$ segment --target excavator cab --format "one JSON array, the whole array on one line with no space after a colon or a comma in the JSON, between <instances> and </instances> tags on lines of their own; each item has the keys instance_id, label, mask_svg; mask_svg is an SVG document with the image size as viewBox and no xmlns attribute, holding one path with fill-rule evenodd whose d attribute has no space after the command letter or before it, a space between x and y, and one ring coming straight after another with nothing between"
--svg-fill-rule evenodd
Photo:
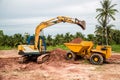
<instances>
[{"instance_id":1,"label":"excavator cab","mask_svg":"<svg viewBox=\"0 0 120 80\"><path fill-rule=\"evenodd\" d=\"M40 49L42 47L43 50L42 51L46 52L46 46L45 37L43 36L39 36L38 43L41 43L39 44L38 45L38 49ZM30 45L34 45L35 37L36 36L29 36L27 39L27 44Z\"/></svg>"},{"instance_id":2,"label":"excavator cab","mask_svg":"<svg viewBox=\"0 0 120 80\"><path fill-rule=\"evenodd\" d=\"M26 41L28 45L34 45L34 41L35 39L34 38L36 37L32 36L29 36Z\"/></svg>"},{"instance_id":3,"label":"excavator cab","mask_svg":"<svg viewBox=\"0 0 120 80\"><path fill-rule=\"evenodd\" d=\"M31 61L37 61L37 63L42 63L46 61L49 57L51 55L47 54L45 53L47 53L46 50L46 46L45 37L43 36L39 36L38 41L38 47L37 47L39 51L35 50L37 51L33 50L35 51L31 50L34 49L34 46L33 46L35 42L34 43L35 37L36 36L29 36L27 39L27 45L28 45L30 46L25 48L25 46L26 45L22 45L21 47L21 45L17 46L20 48L18 49L22 48L22 46L24 46L24 47L27 51L28 48L28 51L26 52L22 50L20 50L18 54L23 56L19 58L19 62L22 63L29 61L33 60Z\"/></svg>"}]
</instances>

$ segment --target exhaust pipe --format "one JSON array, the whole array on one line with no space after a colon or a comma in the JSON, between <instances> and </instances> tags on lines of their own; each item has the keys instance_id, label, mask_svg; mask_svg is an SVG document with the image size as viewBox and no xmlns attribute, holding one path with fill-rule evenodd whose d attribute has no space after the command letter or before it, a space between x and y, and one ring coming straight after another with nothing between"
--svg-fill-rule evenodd
<instances>
[{"instance_id":1,"label":"exhaust pipe","mask_svg":"<svg viewBox=\"0 0 120 80\"><path fill-rule=\"evenodd\" d=\"M75 17L75 21L77 25L81 26L81 27L84 31L86 28L86 22L85 21L81 21L76 18Z\"/></svg>"}]
</instances>

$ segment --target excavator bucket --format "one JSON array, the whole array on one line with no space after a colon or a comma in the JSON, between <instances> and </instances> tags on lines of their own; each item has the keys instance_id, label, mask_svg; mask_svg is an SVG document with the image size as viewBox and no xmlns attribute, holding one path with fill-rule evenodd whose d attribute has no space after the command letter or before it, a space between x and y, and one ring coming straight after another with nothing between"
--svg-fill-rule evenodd
<instances>
[{"instance_id":1,"label":"excavator bucket","mask_svg":"<svg viewBox=\"0 0 120 80\"><path fill-rule=\"evenodd\" d=\"M85 30L86 28L86 26L85 21L82 21L78 23L79 27L80 25L82 29Z\"/></svg>"},{"instance_id":2,"label":"excavator bucket","mask_svg":"<svg viewBox=\"0 0 120 80\"><path fill-rule=\"evenodd\" d=\"M86 25L85 21L81 21L76 18L75 20L76 20L77 25L81 26L81 27L84 31L86 29Z\"/></svg>"}]
</instances>

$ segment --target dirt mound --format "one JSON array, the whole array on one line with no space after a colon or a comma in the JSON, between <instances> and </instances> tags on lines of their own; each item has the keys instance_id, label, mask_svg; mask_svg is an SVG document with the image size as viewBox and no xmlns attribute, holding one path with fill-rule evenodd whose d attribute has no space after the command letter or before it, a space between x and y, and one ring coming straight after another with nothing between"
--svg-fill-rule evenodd
<instances>
[{"instance_id":1,"label":"dirt mound","mask_svg":"<svg viewBox=\"0 0 120 80\"><path fill-rule=\"evenodd\" d=\"M116 63L120 64L120 55L112 55L111 57L107 59L107 62L112 63Z\"/></svg>"},{"instance_id":2,"label":"dirt mound","mask_svg":"<svg viewBox=\"0 0 120 80\"><path fill-rule=\"evenodd\" d=\"M61 67L59 66L66 61L65 58L66 51L59 48L56 49L51 51L50 53L50 57L49 60L44 64L52 65L57 67Z\"/></svg>"},{"instance_id":3,"label":"dirt mound","mask_svg":"<svg viewBox=\"0 0 120 80\"><path fill-rule=\"evenodd\" d=\"M48 61L42 64L37 64L36 62L32 62L32 61L27 63L21 64L18 62L18 57L14 58L16 57L10 58L12 57L8 58L0 58L0 70L5 70L9 71L13 70L22 71L26 71L38 69L45 69L45 66L51 65L52 66L60 67L62 63L63 63L67 60L65 60L65 55L66 51L59 48L58 49L52 50L50 53L50 57ZM34 68L33 66L34 64Z\"/></svg>"},{"instance_id":4,"label":"dirt mound","mask_svg":"<svg viewBox=\"0 0 120 80\"><path fill-rule=\"evenodd\" d=\"M61 63L65 62L65 55L66 51L59 48L58 49L52 50L50 53L50 57L48 61L44 63L40 64L38 64L35 62L30 62L26 64L22 64L24 65L20 66L20 69L24 70L28 70L26 71L30 70L39 69L46 70L46 66L49 66L47 65L52 66L60 67L61 65ZM33 66L34 64L34 68Z\"/></svg>"},{"instance_id":5,"label":"dirt mound","mask_svg":"<svg viewBox=\"0 0 120 80\"><path fill-rule=\"evenodd\" d=\"M69 43L79 43L83 40L80 38L76 38L74 39Z\"/></svg>"},{"instance_id":6,"label":"dirt mound","mask_svg":"<svg viewBox=\"0 0 120 80\"><path fill-rule=\"evenodd\" d=\"M56 49L51 51L50 56L50 61L49 59L50 62L55 61L53 62L59 61L63 61L65 58L66 51L59 48Z\"/></svg>"}]
</instances>

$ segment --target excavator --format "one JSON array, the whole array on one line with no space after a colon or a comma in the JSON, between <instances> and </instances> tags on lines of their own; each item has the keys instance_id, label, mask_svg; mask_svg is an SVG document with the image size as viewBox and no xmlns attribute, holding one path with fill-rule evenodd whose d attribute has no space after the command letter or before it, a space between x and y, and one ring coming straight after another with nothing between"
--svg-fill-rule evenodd
<instances>
[{"instance_id":1,"label":"excavator","mask_svg":"<svg viewBox=\"0 0 120 80\"><path fill-rule=\"evenodd\" d=\"M40 23L36 28L35 31L35 37L33 37L33 36L29 38L29 42L30 42L30 39L33 38L34 38L34 44L30 45L32 44L24 45L18 45L18 54L22 56L19 58L19 62L22 62L23 63L28 61L32 59L36 61L38 62L36 63L42 63L48 60L50 56L49 52L46 51L46 45L44 37L40 35L40 32L44 29L51 26L62 22L65 23L65 22L68 23L76 24L82 28L84 31L86 27L84 26L86 25L84 19L83 21L79 20L76 18L72 18L64 16L59 16L55 18L53 18L51 19Z\"/></svg>"}]
</instances>

